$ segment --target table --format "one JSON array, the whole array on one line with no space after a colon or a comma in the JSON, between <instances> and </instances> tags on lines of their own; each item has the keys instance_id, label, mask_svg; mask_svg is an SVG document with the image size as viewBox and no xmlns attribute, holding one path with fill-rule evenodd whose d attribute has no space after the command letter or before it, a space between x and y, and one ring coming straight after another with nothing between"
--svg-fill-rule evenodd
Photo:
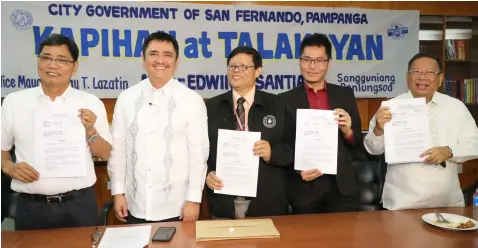
<instances>
[{"instance_id":1,"label":"table","mask_svg":"<svg viewBox=\"0 0 478 248\"><path fill-rule=\"evenodd\" d=\"M274 223L281 235L281 238L195 242L195 224L178 222L153 224L151 236L155 233L159 226L175 226L177 231L171 243L150 243L149 247L155 248L159 247L186 248L192 247L209 248L225 247L230 248L287 248L310 247L384 247L411 248L415 247L426 248L452 247L467 248L478 247L478 231L464 231L456 232L443 230L424 223L421 219L422 214L433 212L433 209L424 209L420 210L384 211L286 216L272 217ZM95 227L85 227L83 228L71 228L48 230L8 232L2 232L2 248L57 247L91 247L91 234L95 231ZM443 208L438 211L468 216L472 216L472 210L470 206L465 208ZM100 227L103 231L105 227Z\"/></svg>"}]
</instances>

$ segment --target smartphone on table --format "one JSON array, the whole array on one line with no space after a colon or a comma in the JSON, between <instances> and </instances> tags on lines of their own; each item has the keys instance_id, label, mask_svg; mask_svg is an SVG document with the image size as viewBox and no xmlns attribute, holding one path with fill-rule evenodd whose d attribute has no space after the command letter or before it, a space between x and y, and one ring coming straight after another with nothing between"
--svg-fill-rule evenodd
<instances>
[{"instance_id":1,"label":"smartphone on table","mask_svg":"<svg viewBox=\"0 0 478 248\"><path fill-rule=\"evenodd\" d=\"M152 241L155 242L167 242L171 241L171 240L174 235L176 231L176 228L174 227L159 227L158 229L152 238Z\"/></svg>"}]
</instances>

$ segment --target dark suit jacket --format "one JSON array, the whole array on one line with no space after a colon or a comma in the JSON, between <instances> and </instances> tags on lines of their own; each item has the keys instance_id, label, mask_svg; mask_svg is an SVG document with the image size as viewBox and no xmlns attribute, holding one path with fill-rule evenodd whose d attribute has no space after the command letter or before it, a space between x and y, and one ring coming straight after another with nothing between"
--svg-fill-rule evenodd
<instances>
[{"instance_id":1,"label":"dark suit jacket","mask_svg":"<svg viewBox=\"0 0 478 248\"><path fill-rule=\"evenodd\" d=\"M271 158L268 164L261 157L259 164L257 196L251 200L246 216L250 217L261 216L287 215L289 203L286 188L287 173L291 170L293 164L294 148L295 121L291 109L287 107L286 103L276 95L256 90L253 104L250 109L248 115L248 121L249 131L261 132L261 139L268 141L271 147ZM235 130L235 118L232 91L219 95L206 101L208 118L210 149L208 164L208 173L216 170L217 141L218 137L218 129L224 129ZM208 204L210 205L213 216L220 218L235 218L234 196L220 194L216 194L207 187ZM266 127L264 120L267 115L274 116L276 121L275 127L270 128Z\"/></svg>"},{"instance_id":2,"label":"dark suit jacket","mask_svg":"<svg viewBox=\"0 0 478 248\"><path fill-rule=\"evenodd\" d=\"M11 189L11 184L12 178L6 174L2 171L1 174L1 221L3 222L4 218L9 217L9 208L11 208L10 194L15 192ZM13 162L16 162L15 152L15 147L13 147L10 151L11 158Z\"/></svg>"},{"instance_id":3,"label":"dark suit jacket","mask_svg":"<svg viewBox=\"0 0 478 248\"><path fill-rule=\"evenodd\" d=\"M346 141L340 129L337 134L338 136L338 141L337 182L339 190L342 195L348 195L357 191L358 187L355 174L355 162L365 160L365 156L362 137L361 126L361 121L353 91L351 88L344 87L327 83L326 86L331 110L338 108L342 108L351 116L352 122L352 126L354 138L352 144ZM304 85L301 85L296 88L281 94L280 95L288 104L293 110L296 115L297 109L310 109L310 106ZM294 175L295 180L302 180L299 174Z\"/></svg>"}]
</instances>

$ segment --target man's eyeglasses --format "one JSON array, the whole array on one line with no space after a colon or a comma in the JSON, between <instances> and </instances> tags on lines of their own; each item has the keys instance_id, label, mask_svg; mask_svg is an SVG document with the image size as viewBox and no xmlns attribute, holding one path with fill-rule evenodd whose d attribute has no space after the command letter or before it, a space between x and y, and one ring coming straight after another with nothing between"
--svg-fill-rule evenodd
<instances>
[{"instance_id":1,"label":"man's eyeglasses","mask_svg":"<svg viewBox=\"0 0 478 248\"><path fill-rule=\"evenodd\" d=\"M324 59L320 58L314 59L310 57L304 56L305 57L300 57L300 62L301 62L306 65L310 65L310 64L314 63L319 66L323 66L329 62L329 59Z\"/></svg>"},{"instance_id":2,"label":"man's eyeglasses","mask_svg":"<svg viewBox=\"0 0 478 248\"><path fill-rule=\"evenodd\" d=\"M75 63L75 61L73 61L65 59L55 59L48 56L38 55L38 57L40 60L40 62L48 64L52 63L54 61L58 64L63 65L67 65L73 63Z\"/></svg>"},{"instance_id":3,"label":"man's eyeglasses","mask_svg":"<svg viewBox=\"0 0 478 248\"><path fill-rule=\"evenodd\" d=\"M441 72L429 71L425 71L423 72L419 70L413 70L408 73L414 77L418 77L423 74L428 78L433 78L438 75L442 73Z\"/></svg>"},{"instance_id":4,"label":"man's eyeglasses","mask_svg":"<svg viewBox=\"0 0 478 248\"><path fill-rule=\"evenodd\" d=\"M228 65L227 68L229 71L236 71L236 69L239 69L240 72L246 71L249 68L254 67L256 66L249 66L242 64L238 65Z\"/></svg>"},{"instance_id":5,"label":"man's eyeglasses","mask_svg":"<svg viewBox=\"0 0 478 248\"><path fill-rule=\"evenodd\" d=\"M303 64L308 65L312 64L310 63L315 63L317 65L322 66L326 64L329 60L330 59L324 59L320 58L314 59L310 57L304 56L305 57L301 57L300 60Z\"/></svg>"}]
</instances>

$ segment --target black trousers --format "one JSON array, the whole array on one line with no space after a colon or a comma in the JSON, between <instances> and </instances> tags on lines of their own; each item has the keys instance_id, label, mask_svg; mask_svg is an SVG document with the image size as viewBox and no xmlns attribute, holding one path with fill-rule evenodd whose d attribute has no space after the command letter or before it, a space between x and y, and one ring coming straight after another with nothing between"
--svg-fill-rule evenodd
<instances>
[{"instance_id":1,"label":"black trousers","mask_svg":"<svg viewBox=\"0 0 478 248\"><path fill-rule=\"evenodd\" d=\"M166 219L158 221L148 221L144 219L140 219L135 217L128 211L127 222L127 224L141 224L150 223L165 222L169 222L180 221L179 216L174 218Z\"/></svg>"},{"instance_id":2,"label":"black trousers","mask_svg":"<svg viewBox=\"0 0 478 248\"><path fill-rule=\"evenodd\" d=\"M39 201L35 199L30 195L26 194L19 194L16 207L15 226L15 230L31 230L40 229L63 228L73 227L94 226L99 225L98 214L98 206L96 201L94 188L92 186L87 188L79 190L75 195L74 199L71 199L62 203L54 204L47 203L46 201Z\"/></svg>"},{"instance_id":3,"label":"black trousers","mask_svg":"<svg viewBox=\"0 0 478 248\"><path fill-rule=\"evenodd\" d=\"M313 181L308 182L303 180L299 177L294 178L291 195L291 204L293 208L293 213L298 214L332 213L337 212L352 212L359 211L359 199L358 190L350 195L341 195L337 186L336 177L335 175L323 175Z\"/></svg>"},{"instance_id":4,"label":"black trousers","mask_svg":"<svg viewBox=\"0 0 478 248\"><path fill-rule=\"evenodd\" d=\"M8 176L2 172L1 173L1 223L7 217L9 217L9 210L10 204L12 204L10 200L10 195L13 191L10 186L12 179Z\"/></svg>"}]
</instances>

